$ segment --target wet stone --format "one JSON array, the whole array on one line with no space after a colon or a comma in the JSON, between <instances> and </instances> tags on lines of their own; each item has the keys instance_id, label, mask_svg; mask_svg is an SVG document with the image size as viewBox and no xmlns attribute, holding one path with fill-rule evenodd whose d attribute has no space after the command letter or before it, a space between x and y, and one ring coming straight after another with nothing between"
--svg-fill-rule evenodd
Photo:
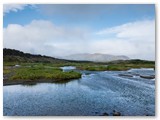
<instances>
[{"instance_id":1,"label":"wet stone","mask_svg":"<svg viewBox=\"0 0 160 120\"><path fill-rule=\"evenodd\" d=\"M105 113L102 114L102 116L109 116L109 114L105 112Z\"/></svg>"},{"instance_id":2,"label":"wet stone","mask_svg":"<svg viewBox=\"0 0 160 120\"><path fill-rule=\"evenodd\" d=\"M121 113L119 112L115 112L117 111L113 110L113 116L121 116Z\"/></svg>"},{"instance_id":3,"label":"wet stone","mask_svg":"<svg viewBox=\"0 0 160 120\"><path fill-rule=\"evenodd\" d=\"M154 75L146 76L140 75L141 78L150 79L154 79L156 77Z\"/></svg>"}]
</instances>

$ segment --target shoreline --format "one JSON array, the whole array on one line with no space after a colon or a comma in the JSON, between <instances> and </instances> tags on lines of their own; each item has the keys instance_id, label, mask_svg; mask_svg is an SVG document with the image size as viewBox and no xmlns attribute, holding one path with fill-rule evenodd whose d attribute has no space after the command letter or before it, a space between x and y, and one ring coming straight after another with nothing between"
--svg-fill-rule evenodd
<instances>
[{"instance_id":1,"label":"shoreline","mask_svg":"<svg viewBox=\"0 0 160 120\"><path fill-rule=\"evenodd\" d=\"M37 79L31 80L27 79L29 80L26 79L10 80L7 78L3 79L3 86L18 85L26 85L30 86L35 85L39 83L53 83L57 84L55 83L60 84L64 84L69 82L75 80L81 79L82 75L80 78L66 79L68 80L56 79L58 80L54 79L44 79L46 78L42 79ZM150 76L140 75L138 75L142 78L148 79L155 78L155 74L154 76L152 75ZM119 74L119 76L127 76L131 77L131 76L124 74ZM113 72L116 70L106 70L109 71L113 71ZM126 70L120 70L123 71L128 71ZM135 68L132 68L128 70L130 70ZM98 71L101 72L103 71ZM141 69L140 67L139 69Z\"/></svg>"},{"instance_id":2,"label":"shoreline","mask_svg":"<svg viewBox=\"0 0 160 120\"><path fill-rule=\"evenodd\" d=\"M81 79L79 78L77 79L63 80L59 80L47 79L43 79L29 80L15 80L17 81L13 80L6 80L8 79L4 80L3 81L3 86L18 85L26 85L30 86L35 85L39 83L53 83L57 84L55 83L59 84L63 84L67 83L71 81Z\"/></svg>"},{"instance_id":3,"label":"shoreline","mask_svg":"<svg viewBox=\"0 0 160 120\"><path fill-rule=\"evenodd\" d=\"M37 79L33 81L31 80L15 80L17 81L11 80L3 80L3 86L16 85L20 85L18 84L25 85L29 85L27 86L36 84L41 83L51 83L64 84L74 80L78 80L77 79L63 80L59 80L47 79L43 80L45 79ZM78 79L80 79L79 77Z\"/></svg>"}]
</instances>

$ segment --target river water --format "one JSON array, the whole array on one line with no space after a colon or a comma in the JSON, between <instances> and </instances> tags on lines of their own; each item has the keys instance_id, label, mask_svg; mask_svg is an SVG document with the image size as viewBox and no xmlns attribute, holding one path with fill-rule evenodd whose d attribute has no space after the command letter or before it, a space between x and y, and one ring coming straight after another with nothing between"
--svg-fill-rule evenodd
<instances>
[{"instance_id":1,"label":"river water","mask_svg":"<svg viewBox=\"0 0 160 120\"><path fill-rule=\"evenodd\" d=\"M107 113L112 116L114 110L121 113L121 115L128 116L143 116L147 115L154 116L155 114L155 79L150 79L140 78L139 75L155 75L155 71L152 69L133 69L128 71L105 71L101 72L81 71L83 74L81 79L71 81L67 83L60 84L52 83L41 83L34 85L17 85L3 86L3 114L6 116L64 116L70 116L74 115L79 116L79 115L84 116L96 116L103 115L103 113Z\"/></svg>"}]
</instances>

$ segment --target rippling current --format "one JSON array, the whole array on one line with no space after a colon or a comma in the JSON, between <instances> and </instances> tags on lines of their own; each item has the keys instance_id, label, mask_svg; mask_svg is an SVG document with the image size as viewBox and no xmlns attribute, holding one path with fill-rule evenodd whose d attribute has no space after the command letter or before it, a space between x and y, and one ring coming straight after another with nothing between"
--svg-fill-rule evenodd
<instances>
[{"instance_id":1,"label":"rippling current","mask_svg":"<svg viewBox=\"0 0 160 120\"><path fill-rule=\"evenodd\" d=\"M67 83L60 84L50 83L40 83L32 86L26 85L17 85L3 86L3 112L5 116L50 116L70 116L74 115L89 116L96 116L103 115L103 113L107 113L112 116L113 111L117 111L121 113L121 115L128 116L140 116L151 115L151 116L155 115L155 79L149 79L141 78L140 75L155 75L155 71L152 69L132 69L128 71L109 71L99 72L83 71L79 71L83 74L81 79L71 81Z\"/></svg>"}]
</instances>

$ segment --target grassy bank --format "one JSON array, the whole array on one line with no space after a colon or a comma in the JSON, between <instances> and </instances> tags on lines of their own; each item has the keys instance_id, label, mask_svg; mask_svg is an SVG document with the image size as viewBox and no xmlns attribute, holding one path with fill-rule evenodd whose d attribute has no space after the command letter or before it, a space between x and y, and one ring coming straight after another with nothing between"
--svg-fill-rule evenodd
<instances>
[{"instance_id":1,"label":"grassy bank","mask_svg":"<svg viewBox=\"0 0 160 120\"><path fill-rule=\"evenodd\" d=\"M88 65L84 66L86 65L77 66L78 69L82 70L97 71L121 71L128 70L134 68L155 68L155 64L153 63L108 63L108 65L101 65L103 64L95 65Z\"/></svg>"},{"instance_id":2,"label":"grassy bank","mask_svg":"<svg viewBox=\"0 0 160 120\"><path fill-rule=\"evenodd\" d=\"M3 66L4 84L14 84L28 82L36 82L34 83L41 82L67 82L73 79L76 79L81 78L81 73L76 72L74 71L64 72L58 67L69 66L74 66L78 69L80 70L97 71L121 71L128 70L134 68L155 68L155 63L151 61L133 60L129 60L131 61L123 61L103 63L96 63L92 62L88 63L75 62L59 63L43 63L17 62L4 62ZM14 65L18 64L20 66L19 67Z\"/></svg>"},{"instance_id":3,"label":"grassy bank","mask_svg":"<svg viewBox=\"0 0 160 120\"><path fill-rule=\"evenodd\" d=\"M63 72L60 68L54 67L48 67L40 65L35 66L29 67L26 66L9 69L4 69L4 75L6 76L10 73L12 73L12 75L9 75L7 79L4 82L4 84L14 83L18 82L17 83L31 82L41 82L39 81L44 82L66 82L64 81L68 82L69 80L81 78L81 74L77 72L73 71Z\"/></svg>"},{"instance_id":4,"label":"grassy bank","mask_svg":"<svg viewBox=\"0 0 160 120\"><path fill-rule=\"evenodd\" d=\"M15 80L19 79L22 80L26 80L30 79L28 80L44 79L52 79L56 81L61 80L65 80L76 79L81 77L81 74L77 72L71 71L67 72L63 72L61 69L57 68L47 68L43 67L39 68L38 67L26 68L22 67L24 68L19 68L15 70L15 74L11 77L10 78L11 80Z\"/></svg>"},{"instance_id":5,"label":"grassy bank","mask_svg":"<svg viewBox=\"0 0 160 120\"><path fill-rule=\"evenodd\" d=\"M3 74L6 75L4 74L8 74L12 71L8 68L4 67L3 70Z\"/></svg>"}]
</instances>

